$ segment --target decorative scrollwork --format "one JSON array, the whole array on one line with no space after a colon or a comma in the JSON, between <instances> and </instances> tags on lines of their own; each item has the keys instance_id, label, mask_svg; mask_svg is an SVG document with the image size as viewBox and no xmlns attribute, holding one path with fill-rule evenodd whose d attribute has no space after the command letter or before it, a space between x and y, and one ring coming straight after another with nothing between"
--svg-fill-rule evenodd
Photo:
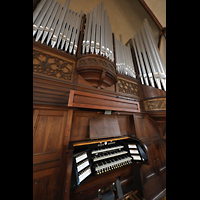
<instances>
[{"instance_id":1,"label":"decorative scrollwork","mask_svg":"<svg viewBox=\"0 0 200 200\"><path fill-rule=\"evenodd\" d=\"M166 98L156 98L158 99L153 99L144 101L144 106L146 111L162 110L166 110Z\"/></svg>"},{"instance_id":2,"label":"decorative scrollwork","mask_svg":"<svg viewBox=\"0 0 200 200\"><path fill-rule=\"evenodd\" d=\"M80 75L88 82L93 86L99 88L104 89L102 88L110 87L117 82L117 77L114 63L108 59L98 55L94 54L87 54L78 58L77 61L76 69L79 75Z\"/></svg>"},{"instance_id":3,"label":"decorative scrollwork","mask_svg":"<svg viewBox=\"0 0 200 200\"><path fill-rule=\"evenodd\" d=\"M113 63L113 65L109 63L111 62L104 59L101 59L100 55L97 59L97 57L91 58L92 57L87 58L89 57L84 57L79 60L78 63L77 67L88 66L102 66L107 69L113 72L114 74L115 72L115 68Z\"/></svg>"},{"instance_id":4,"label":"decorative scrollwork","mask_svg":"<svg viewBox=\"0 0 200 200\"><path fill-rule=\"evenodd\" d=\"M97 65L98 64L96 59L92 58L88 58L89 65L90 64L91 64L94 65L92 64Z\"/></svg>"},{"instance_id":5,"label":"decorative scrollwork","mask_svg":"<svg viewBox=\"0 0 200 200\"><path fill-rule=\"evenodd\" d=\"M41 73L50 76L57 77L57 78L71 81L74 67L74 64L65 60L60 59L55 57L50 56L50 55L39 52L40 51L33 50L33 72Z\"/></svg>"},{"instance_id":6,"label":"decorative scrollwork","mask_svg":"<svg viewBox=\"0 0 200 200\"><path fill-rule=\"evenodd\" d=\"M138 85L132 82L130 82L126 80L120 79L118 77L118 84L119 92L121 92L134 95L139 96L139 90Z\"/></svg>"}]
</instances>

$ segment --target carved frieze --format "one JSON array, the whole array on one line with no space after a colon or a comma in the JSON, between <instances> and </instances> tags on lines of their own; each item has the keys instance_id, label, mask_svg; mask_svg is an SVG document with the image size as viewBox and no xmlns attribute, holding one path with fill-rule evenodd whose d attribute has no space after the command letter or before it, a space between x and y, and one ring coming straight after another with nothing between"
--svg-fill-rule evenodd
<instances>
[{"instance_id":1,"label":"carved frieze","mask_svg":"<svg viewBox=\"0 0 200 200\"><path fill-rule=\"evenodd\" d=\"M138 84L137 84L133 82L122 79L119 79L118 77L118 88L119 92L125 93L137 96L139 96L139 88Z\"/></svg>"},{"instance_id":2,"label":"carved frieze","mask_svg":"<svg viewBox=\"0 0 200 200\"><path fill-rule=\"evenodd\" d=\"M107 59L103 58L105 57L99 56L87 55L89 56L82 56L82 57L78 59L77 65L77 69L78 69L84 66L98 66L103 67L106 69L104 70L109 70L113 72L113 73L117 73L115 71L115 67L113 63Z\"/></svg>"},{"instance_id":3,"label":"carved frieze","mask_svg":"<svg viewBox=\"0 0 200 200\"><path fill-rule=\"evenodd\" d=\"M55 77L64 80L72 81L73 74L74 68L74 63L73 63L69 61L58 58L41 52L36 50L33 50L33 72L35 72L40 73L45 75Z\"/></svg>"},{"instance_id":4,"label":"carved frieze","mask_svg":"<svg viewBox=\"0 0 200 200\"><path fill-rule=\"evenodd\" d=\"M166 110L166 98L158 98L156 99L152 99L143 101L145 110L147 111Z\"/></svg>"},{"instance_id":5,"label":"carved frieze","mask_svg":"<svg viewBox=\"0 0 200 200\"><path fill-rule=\"evenodd\" d=\"M78 58L77 63L76 69L78 73L79 74L87 81L93 86L99 88L103 89L103 88L112 86L114 84L117 82L117 79L115 67L114 63L112 62L108 59L102 56L101 56L94 54L89 54L85 55L82 55L82 56Z\"/></svg>"}]
</instances>

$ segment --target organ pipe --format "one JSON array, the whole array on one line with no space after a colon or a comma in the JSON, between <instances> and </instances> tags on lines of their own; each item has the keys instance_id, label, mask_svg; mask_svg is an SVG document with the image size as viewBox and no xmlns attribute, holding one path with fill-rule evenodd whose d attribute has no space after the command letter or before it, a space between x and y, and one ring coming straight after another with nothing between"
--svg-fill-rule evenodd
<instances>
[{"instance_id":1,"label":"organ pipe","mask_svg":"<svg viewBox=\"0 0 200 200\"><path fill-rule=\"evenodd\" d=\"M120 35L120 41L112 35L112 29L107 12L104 8L104 3L99 4L87 13L85 20L82 41L79 41L81 23L83 15L83 10L79 13L69 9L70 0L66 0L64 6L55 0L41 0L37 6L33 13L33 36L36 42L46 43L46 46L50 44L52 48L60 49L76 56L78 48L78 42L82 43L81 53L82 55L87 54L94 54L108 58L110 61L114 62L113 39L115 44L116 70L117 72L136 79L136 73L135 68L137 67L139 72L138 76L142 84L166 90L166 69L155 41L152 30L146 18L144 19L142 27L137 32L131 40L130 44L124 45L122 39L122 35ZM132 48L135 56L137 66L134 66L132 54ZM132 47L129 46L132 42Z\"/></svg>"}]
</instances>

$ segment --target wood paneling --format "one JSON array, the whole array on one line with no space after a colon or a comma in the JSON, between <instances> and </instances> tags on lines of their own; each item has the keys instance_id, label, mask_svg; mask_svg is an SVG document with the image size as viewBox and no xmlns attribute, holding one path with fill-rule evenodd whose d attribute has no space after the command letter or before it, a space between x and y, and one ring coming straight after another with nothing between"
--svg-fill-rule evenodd
<instances>
[{"instance_id":1,"label":"wood paneling","mask_svg":"<svg viewBox=\"0 0 200 200\"><path fill-rule=\"evenodd\" d=\"M145 100L155 98L166 98L166 91L158 89L159 88L150 87L144 84L141 84L141 87L143 95L143 99Z\"/></svg>"},{"instance_id":2,"label":"wood paneling","mask_svg":"<svg viewBox=\"0 0 200 200\"><path fill-rule=\"evenodd\" d=\"M119 120L110 118L104 119L106 118L91 118L89 122L89 134L91 139L98 139L110 137L120 137L121 135L121 133L119 127L118 121Z\"/></svg>"},{"instance_id":3,"label":"wood paneling","mask_svg":"<svg viewBox=\"0 0 200 200\"><path fill-rule=\"evenodd\" d=\"M141 168L141 175L144 194L144 198L147 200L153 199L155 197L166 188L166 147L164 139L161 138L161 135L158 127L155 121L147 115L142 114L135 114L134 117L136 133L136 135L139 139L143 140L146 145L148 149L148 157L149 165L143 165Z\"/></svg>"},{"instance_id":4,"label":"wood paneling","mask_svg":"<svg viewBox=\"0 0 200 200\"><path fill-rule=\"evenodd\" d=\"M62 193L61 194L62 189L62 185L60 179L59 180L60 167L53 167L55 168L51 168L33 173L33 200L50 200L61 199Z\"/></svg>"},{"instance_id":5,"label":"wood paneling","mask_svg":"<svg viewBox=\"0 0 200 200\"><path fill-rule=\"evenodd\" d=\"M66 150L66 145L64 141L65 136L66 132L67 119L69 119L68 111L57 110L39 109L34 109L33 116L33 177L33 200L50 200L61 199L62 195L62 190L64 178L63 175L63 167L64 169L63 160L63 154Z\"/></svg>"},{"instance_id":6,"label":"wood paneling","mask_svg":"<svg viewBox=\"0 0 200 200\"><path fill-rule=\"evenodd\" d=\"M92 111L82 111L76 110L78 111L74 111L73 118L71 135L71 139L69 140L74 141L90 139L89 134L89 122L91 118L102 118L106 120L107 119L117 119L119 126L119 127L121 134L122 135L127 136L125 135L130 135L135 136L135 129L132 115L122 115L124 114L116 115L118 114L105 115L104 112L96 111L90 110ZM111 133L110 136L106 136L108 137L112 137Z\"/></svg>"},{"instance_id":7,"label":"wood paneling","mask_svg":"<svg viewBox=\"0 0 200 200\"><path fill-rule=\"evenodd\" d=\"M48 77L48 79L44 78L42 75L34 73L33 76L33 103L36 104L40 104L56 106L67 106L68 102L70 88L71 90L73 87L73 85L66 85L66 81L60 80L62 81L58 81L51 77Z\"/></svg>"},{"instance_id":8,"label":"wood paneling","mask_svg":"<svg viewBox=\"0 0 200 200\"><path fill-rule=\"evenodd\" d=\"M70 94L68 104L69 107L73 107L86 108L94 109L113 110L119 111L134 112L140 112L139 103L134 101L126 100L118 98L109 97L107 96L94 94L80 91L72 90L70 90Z\"/></svg>"},{"instance_id":9,"label":"wood paneling","mask_svg":"<svg viewBox=\"0 0 200 200\"><path fill-rule=\"evenodd\" d=\"M133 115L123 115L121 114L116 116L119 124L121 135L126 135L124 136L129 135L129 136L131 135L135 137L135 127L133 117Z\"/></svg>"},{"instance_id":10,"label":"wood paneling","mask_svg":"<svg viewBox=\"0 0 200 200\"><path fill-rule=\"evenodd\" d=\"M144 114L134 114L134 118L136 133L136 137L144 142L147 140L148 141L150 139L147 131L148 130L147 123L147 116Z\"/></svg>"},{"instance_id":11,"label":"wood paneling","mask_svg":"<svg viewBox=\"0 0 200 200\"><path fill-rule=\"evenodd\" d=\"M36 116L34 116L35 120L35 124L33 126L33 164L37 164L39 163L61 159L62 147L64 130L67 117L67 113L62 111L61 111L40 110L35 113Z\"/></svg>"},{"instance_id":12,"label":"wood paneling","mask_svg":"<svg viewBox=\"0 0 200 200\"><path fill-rule=\"evenodd\" d=\"M151 180L155 178L156 176L156 167L154 162L154 158L153 149L151 143L150 143L146 144L146 145L148 149L148 161L149 165L144 165L141 167L142 173L142 175L141 175L143 183L146 183Z\"/></svg>"}]
</instances>

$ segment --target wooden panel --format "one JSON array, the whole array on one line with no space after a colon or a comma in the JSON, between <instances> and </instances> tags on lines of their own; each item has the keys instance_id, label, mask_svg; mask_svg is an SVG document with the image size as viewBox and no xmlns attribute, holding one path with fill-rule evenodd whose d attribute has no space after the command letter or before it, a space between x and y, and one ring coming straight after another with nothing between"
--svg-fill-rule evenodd
<instances>
[{"instance_id":1,"label":"wooden panel","mask_svg":"<svg viewBox=\"0 0 200 200\"><path fill-rule=\"evenodd\" d=\"M148 149L148 156L149 166L142 165L141 170L141 175L143 184L144 198L148 200L155 198L160 193L165 190L166 185L165 180L166 182L166 151L165 140L161 139L159 130L154 120L149 117L146 116L145 119L147 133L149 140L146 140L146 144ZM138 133L136 129L136 134ZM142 121L140 124L142 125Z\"/></svg>"},{"instance_id":2,"label":"wooden panel","mask_svg":"<svg viewBox=\"0 0 200 200\"><path fill-rule=\"evenodd\" d=\"M118 115L116 116L118 121L121 133L121 135L130 135L135 136L135 129L133 117L132 115Z\"/></svg>"},{"instance_id":3,"label":"wooden panel","mask_svg":"<svg viewBox=\"0 0 200 200\"><path fill-rule=\"evenodd\" d=\"M148 141L149 140L148 129L147 119L146 115L142 114L141 115L139 114L134 114L134 118L136 133L136 137L144 142L145 142L146 139Z\"/></svg>"},{"instance_id":4,"label":"wooden panel","mask_svg":"<svg viewBox=\"0 0 200 200\"><path fill-rule=\"evenodd\" d=\"M40 110L36 112L35 111L33 130L33 164L61 159L62 147L64 130L67 117L67 112L61 111L44 110Z\"/></svg>"},{"instance_id":5,"label":"wooden panel","mask_svg":"<svg viewBox=\"0 0 200 200\"><path fill-rule=\"evenodd\" d=\"M159 88L150 87L144 84L141 84L141 87L143 95L144 100L149 99L155 98L159 98L163 97L166 98L166 91L158 89Z\"/></svg>"},{"instance_id":6,"label":"wooden panel","mask_svg":"<svg viewBox=\"0 0 200 200\"><path fill-rule=\"evenodd\" d=\"M143 183L144 184L149 181L155 178L157 174L156 173L156 168L154 158L153 149L151 143L150 143L146 144L146 145L148 149L148 159L149 165L142 165L141 170L141 174L143 175L141 175Z\"/></svg>"},{"instance_id":7,"label":"wooden panel","mask_svg":"<svg viewBox=\"0 0 200 200\"><path fill-rule=\"evenodd\" d=\"M91 118L89 124L89 130L90 138L93 139L97 139L109 137L120 137L121 135L119 127L118 121L117 119L107 118L109 119L101 118Z\"/></svg>"},{"instance_id":8,"label":"wooden panel","mask_svg":"<svg viewBox=\"0 0 200 200\"><path fill-rule=\"evenodd\" d=\"M61 199L61 194L62 196L61 190L62 192L62 186L59 180L60 167L54 167L56 168L52 168L36 172L33 173L33 200L50 200Z\"/></svg>"},{"instance_id":9,"label":"wooden panel","mask_svg":"<svg viewBox=\"0 0 200 200\"><path fill-rule=\"evenodd\" d=\"M105 112L101 112L90 110L92 111L74 111L72 126L72 130L71 139L69 140L73 141L89 139L89 120L92 118L102 118L106 120L107 119L116 119L118 120L119 128L122 136L123 135L135 135L135 130L133 120L133 116L131 115L115 115L117 114L106 115L102 114ZM113 136L108 136L111 137Z\"/></svg>"},{"instance_id":10,"label":"wooden panel","mask_svg":"<svg viewBox=\"0 0 200 200\"><path fill-rule=\"evenodd\" d=\"M139 102L131 101L118 98L108 97L109 96L100 95L84 92L74 90L70 90L70 94L68 104L68 106L72 107L89 108L94 109L113 110L131 112L140 112L139 107Z\"/></svg>"},{"instance_id":11,"label":"wooden panel","mask_svg":"<svg viewBox=\"0 0 200 200\"><path fill-rule=\"evenodd\" d=\"M144 196L145 200L151 200L155 197L162 191L164 190L161 180L159 176L156 176L155 178L148 182L144 185Z\"/></svg>"},{"instance_id":12,"label":"wooden panel","mask_svg":"<svg viewBox=\"0 0 200 200\"><path fill-rule=\"evenodd\" d=\"M64 192L63 196L63 200L69 200L70 191L71 179L72 172L73 160L73 153L74 152L70 151L66 153L67 165L66 177L64 185L64 189L63 194Z\"/></svg>"},{"instance_id":13,"label":"wooden panel","mask_svg":"<svg viewBox=\"0 0 200 200\"><path fill-rule=\"evenodd\" d=\"M53 107L49 108L39 108L39 105L38 108L34 109L33 116L33 200L54 200L56 199L61 200L62 196L64 176L65 174L66 164L64 159L67 146L68 142L69 142L71 125L72 120L73 110L57 110Z\"/></svg>"},{"instance_id":14,"label":"wooden panel","mask_svg":"<svg viewBox=\"0 0 200 200\"><path fill-rule=\"evenodd\" d=\"M73 85L66 84L66 81L60 80L59 81L54 79L51 77L45 78L39 74L33 74L33 103L36 104L56 105L57 106L67 106L68 102L70 88L71 90L73 87Z\"/></svg>"},{"instance_id":15,"label":"wooden panel","mask_svg":"<svg viewBox=\"0 0 200 200\"><path fill-rule=\"evenodd\" d=\"M72 128L71 141L82 140L89 139L89 118L96 116L96 113L94 112L88 112L74 111L73 119L72 124Z\"/></svg>"},{"instance_id":16,"label":"wooden panel","mask_svg":"<svg viewBox=\"0 0 200 200\"><path fill-rule=\"evenodd\" d=\"M164 141L160 139L161 140L157 140L153 142L154 153L155 155L155 160L157 167L159 171L158 173L163 173L163 171L166 171L166 145Z\"/></svg>"}]
</instances>

